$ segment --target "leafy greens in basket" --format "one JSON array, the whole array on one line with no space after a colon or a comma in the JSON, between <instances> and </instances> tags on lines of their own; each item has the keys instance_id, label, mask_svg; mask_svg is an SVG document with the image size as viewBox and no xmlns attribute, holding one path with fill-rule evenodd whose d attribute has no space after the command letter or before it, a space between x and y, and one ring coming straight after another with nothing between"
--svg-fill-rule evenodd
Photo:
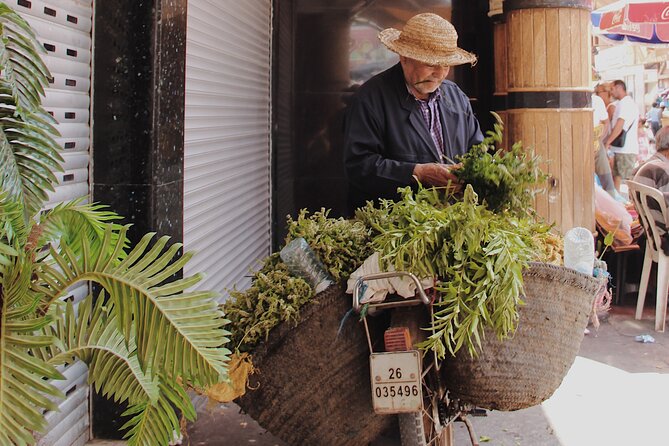
<instances>
[{"instance_id":1,"label":"leafy greens in basket","mask_svg":"<svg viewBox=\"0 0 669 446\"><path fill-rule=\"evenodd\" d=\"M471 185L467 185L462 200L450 205L443 190L420 188L415 194L409 187L402 190L402 199L397 202L382 200L378 209L368 205L357 212L356 217L370 226L373 232L373 248L380 252L387 266L392 265L395 269L412 272L420 277L434 277L438 280L436 288L439 295L432 324L435 331L420 347L433 350L442 358L448 350L452 355L464 346L474 356L479 348L485 328L490 327L500 339L509 336L516 328L523 290L522 271L541 249L534 235L549 231L549 226L539 224L529 218L516 216L510 213L496 214L478 202L478 198Z\"/></svg>"},{"instance_id":2,"label":"leafy greens in basket","mask_svg":"<svg viewBox=\"0 0 669 446\"><path fill-rule=\"evenodd\" d=\"M509 211L519 215L526 214L532 209L535 195L542 191L542 184L546 182L547 177L539 167L541 160L539 156L525 149L520 142L515 143L510 150L498 149L494 146L502 141L503 124L499 116L493 113L497 120L493 131L488 131L487 136L482 143L474 147L467 153L460 158L461 167L452 171L463 184L470 184L478 195L481 202L486 204L488 208L494 212L500 212Z\"/></svg>"}]
</instances>

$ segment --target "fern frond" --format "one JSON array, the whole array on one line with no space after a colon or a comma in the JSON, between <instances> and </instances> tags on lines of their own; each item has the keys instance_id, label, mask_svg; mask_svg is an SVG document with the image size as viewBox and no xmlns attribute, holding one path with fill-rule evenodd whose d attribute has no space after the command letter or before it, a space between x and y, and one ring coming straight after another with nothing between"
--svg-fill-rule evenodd
<instances>
[{"instance_id":1,"label":"fern frond","mask_svg":"<svg viewBox=\"0 0 669 446\"><path fill-rule=\"evenodd\" d=\"M173 384L163 381L160 385L160 396L155 403L146 402L131 406L123 415L130 415L134 416L120 429L129 429L124 438L128 438L128 446L166 446L180 435L180 423L175 409L184 415L187 420L195 420L196 414L189 397L182 387L177 384Z\"/></svg>"},{"instance_id":2,"label":"fern frond","mask_svg":"<svg viewBox=\"0 0 669 446\"><path fill-rule=\"evenodd\" d=\"M5 276L5 268L11 267L19 255L18 249L24 245L18 240L20 235L25 237L25 222L23 216L22 208L11 201L7 199L8 194L4 191L0 191L0 284Z\"/></svg>"},{"instance_id":3,"label":"fern frond","mask_svg":"<svg viewBox=\"0 0 669 446\"><path fill-rule=\"evenodd\" d=\"M47 53L37 40L33 31L23 18L4 3L0 3L0 64L3 68L1 76L10 87L12 95L21 115L25 111L29 113L41 104L40 95L44 95L44 89L48 86L49 72L40 55Z\"/></svg>"},{"instance_id":4,"label":"fern frond","mask_svg":"<svg viewBox=\"0 0 669 446\"><path fill-rule=\"evenodd\" d=\"M49 73L40 56L44 51L27 23L6 4L0 3L0 101L0 164L4 171L0 178L0 190L8 192L9 198L22 205L26 222L38 212L57 182L54 171L62 171L61 163L60 148L54 138L59 134L53 125L55 121L42 107L41 98L48 83Z\"/></svg>"},{"instance_id":5,"label":"fern frond","mask_svg":"<svg viewBox=\"0 0 669 446\"><path fill-rule=\"evenodd\" d=\"M9 192L0 189L0 241L3 240L13 246L24 246L27 238L28 232L26 221L24 217L23 206L16 202L9 199ZM0 257L0 262L3 260Z\"/></svg>"},{"instance_id":6,"label":"fern frond","mask_svg":"<svg viewBox=\"0 0 669 446\"><path fill-rule=\"evenodd\" d=\"M53 191L58 179L53 172L63 170L61 165L62 159L59 153L60 148L54 138L58 133L51 134L33 121L24 121L20 118L4 114L5 110L0 108L0 161L3 167L3 175L0 179L0 189L8 191L12 200L23 204L27 218L35 215L41 208L48 197L47 191Z\"/></svg>"},{"instance_id":7,"label":"fern frond","mask_svg":"<svg viewBox=\"0 0 669 446\"><path fill-rule=\"evenodd\" d=\"M28 353L32 349L43 348L56 342L55 337L35 335L51 323L51 318L36 316L35 312L41 296L26 291L26 274L29 282L32 268L19 252L19 256L14 258L14 264L4 269L0 291L0 444L33 444L32 431L41 431L47 426L42 413L43 409L55 410L56 406L46 395L60 398L64 396L54 387L43 379L65 379L52 365Z\"/></svg>"},{"instance_id":8,"label":"fern frond","mask_svg":"<svg viewBox=\"0 0 669 446\"><path fill-rule=\"evenodd\" d=\"M19 253L10 245L4 243L0 238L0 282L5 274L4 271L4 267L12 266L12 257L16 257Z\"/></svg>"},{"instance_id":9,"label":"fern frond","mask_svg":"<svg viewBox=\"0 0 669 446\"><path fill-rule=\"evenodd\" d=\"M119 215L111 211L107 210L108 206L97 204L83 204L84 197L65 203L61 203L40 217L39 224L42 233L36 246L42 247L49 243L63 242L78 255L82 255L82 239L87 239L91 244L91 250L97 252L100 248L108 225L112 224L111 239L112 245L116 244L118 235L120 234L121 226L112 222L122 219ZM122 259L129 244L127 237L123 244Z\"/></svg>"},{"instance_id":10,"label":"fern frond","mask_svg":"<svg viewBox=\"0 0 669 446\"><path fill-rule=\"evenodd\" d=\"M163 371L171 380L181 376L186 383L201 386L210 385L226 379L228 355L230 351L224 348L228 341L227 332L224 328L226 321L215 300L216 293L205 291L185 291L200 281L203 276L197 275L165 283L169 279L181 271L193 254L187 253L180 258L174 259L181 246L177 243L166 249L167 237L160 238L149 248L153 235L149 234L142 239L123 261L117 262L118 252L122 251L121 240L125 239L126 226L121 231L114 246L111 241L112 228L108 227L100 250L92 250L86 239L82 239L82 256L78 257L65 244L61 244L58 251L52 247L50 254L56 265L42 265L43 269L38 273L43 282L39 290L48 294L47 302L51 303L62 296L65 291L75 283L88 280L96 282L103 286L111 298L112 308L118 319L118 326L126 339L136 338L138 358L144 370Z\"/></svg>"},{"instance_id":11,"label":"fern frond","mask_svg":"<svg viewBox=\"0 0 669 446\"><path fill-rule=\"evenodd\" d=\"M63 350L49 361L53 366L70 362L74 356L89 365L89 382L94 385L95 389L104 396L118 402L126 402L136 404L144 401L155 402L158 397L158 385L155 377L151 378L143 371L136 356L136 348L132 339L127 343L119 329L114 313L109 314L110 307L104 306L104 294L101 294L94 305L91 294L79 303L77 315L71 302L65 303L65 314L55 327L56 335L64 344Z\"/></svg>"}]
</instances>

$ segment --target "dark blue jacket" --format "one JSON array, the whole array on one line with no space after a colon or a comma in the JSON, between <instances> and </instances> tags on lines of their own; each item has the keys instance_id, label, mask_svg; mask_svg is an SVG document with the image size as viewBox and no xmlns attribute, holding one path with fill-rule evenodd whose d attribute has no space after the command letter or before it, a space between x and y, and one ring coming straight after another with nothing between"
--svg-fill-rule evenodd
<instances>
[{"instance_id":1,"label":"dark blue jacket","mask_svg":"<svg viewBox=\"0 0 669 446\"><path fill-rule=\"evenodd\" d=\"M438 151L432 139L415 98L408 91L400 63L375 76L362 85L353 98L347 111L344 127L344 159L349 185L349 206L353 209L363 205L365 201L380 198L397 198L396 188L413 184L412 175L414 166L419 163L441 162ZM440 86L441 96L439 103L442 129L444 134L445 156L457 163L457 156L466 153L472 145L480 143L483 139L479 124L473 113L467 96L452 81L446 81Z\"/></svg>"}]
</instances>

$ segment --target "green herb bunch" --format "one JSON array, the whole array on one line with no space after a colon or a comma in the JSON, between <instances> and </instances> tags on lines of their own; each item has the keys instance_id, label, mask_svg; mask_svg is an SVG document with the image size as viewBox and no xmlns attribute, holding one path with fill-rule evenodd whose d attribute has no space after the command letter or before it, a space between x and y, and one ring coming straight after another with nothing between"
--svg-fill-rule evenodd
<instances>
[{"instance_id":1,"label":"green herb bunch","mask_svg":"<svg viewBox=\"0 0 669 446\"><path fill-rule=\"evenodd\" d=\"M444 188L419 188L416 193L409 187L399 189L401 199L395 202L387 199L380 200L376 208L371 202L356 211L356 218L366 224L372 231L372 248L380 252L384 261L393 266L396 270L412 272L419 277L435 277L439 275L437 269L440 264L447 264L448 241L444 239L443 225L449 219L448 201L449 196Z\"/></svg>"},{"instance_id":2,"label":"green herb bunch","mask_svg":"<svg viewBox=\"0 0 669 446\"><path fill-rule=\"evenodd\" d=\"M492 131L488 131L486 137L481 144L475 146L467 153L459 159L462 165L459 169L452 171L462 183L471 185L480 198L492 211L497 212L509 211L516 214L526 214L532 210L535 195L543 191L542 185L546 182L547 176L540 168L541 158L533 152L525 150L520 142L515 143L510 150L498 149L494 145L502 143L503 124L499 116L493 113L497 121Z\"/></svg>"},{"instance_id":3,"label":"green herb bunch","mask_svg":"<svg viewBox=\"0 0 669 446\"><path fill-rule=\"evenodd\" d=\"M485 328L490 327L498 337L504 338L515 330L523 290L522 271L533 258L535 248L532 236L537 231L547 231L549 227L539 225L528 219L506 214L495 214L485 206L478 203L478 198L471 185L465 187L463 200L450 205L440 190L419 188L415 194L409 187L401 190L402 199L397 202L383 201L378 209L367 207L360 210L357 216L374 227L373 247L382 254L383 260L397 269L412 272L420 277L438 277L436 289L441 296L435 307L433 326L428 328L436 332L419 347L433 350L442 358L448 350L452 355L465 345L472 356L480 347Z\"/></svg>"},{"instance_id":4,"label":"green herb bunch","mask_svg":"<svg viewBox=\"0 0 669 446\"><path fill-rule=\"evenodd\" d=\"M318 257L323 263L332 277L338 282L347 280L351 273L357 269L364 261L368 257L373 253L371 249L369 230L363 222L341 218L328 218L329 210L322 209L309 216L307 210L302 209L295 221L290 215L287 220L288 230L287 242L295 238L302 237L307 241Z\"/></svg>"},{"instance_id":5,"label":"green herb bunch","mask_svg":"<svg viewBox=\"0 0 669 446\"><path fill-rule=\"evenodd\" d=\"M300 308L313 298L313 291L308 283L302 279L290 275L286 266L280 260L278 254L273 254L265 260L263 267L254 274L251 287L244 291L230 290L230 298L223 305L224 312L231 325L227 327L231 334L231 344L236 350L244 352L252 350L260 341L266 340L271 329L283 322L298 324Z\"/></svg>"}]
</instances>

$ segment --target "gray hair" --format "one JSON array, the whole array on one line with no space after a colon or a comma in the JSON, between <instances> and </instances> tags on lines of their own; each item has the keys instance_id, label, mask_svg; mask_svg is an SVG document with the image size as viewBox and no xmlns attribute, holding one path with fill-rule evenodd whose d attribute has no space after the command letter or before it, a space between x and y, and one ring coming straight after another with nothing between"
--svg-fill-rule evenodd
<instances>
[{"instance_id":1,"label":"gray hair","mask_svg":"<svg viewBox=\"0 0 669 446\"><path fill-rule=\"evenodd\" d=\"M659 130L655 136L656 144L656 151L664 151L669 150L669 126L664 126Z\"/></svg>"}]
</instances>

